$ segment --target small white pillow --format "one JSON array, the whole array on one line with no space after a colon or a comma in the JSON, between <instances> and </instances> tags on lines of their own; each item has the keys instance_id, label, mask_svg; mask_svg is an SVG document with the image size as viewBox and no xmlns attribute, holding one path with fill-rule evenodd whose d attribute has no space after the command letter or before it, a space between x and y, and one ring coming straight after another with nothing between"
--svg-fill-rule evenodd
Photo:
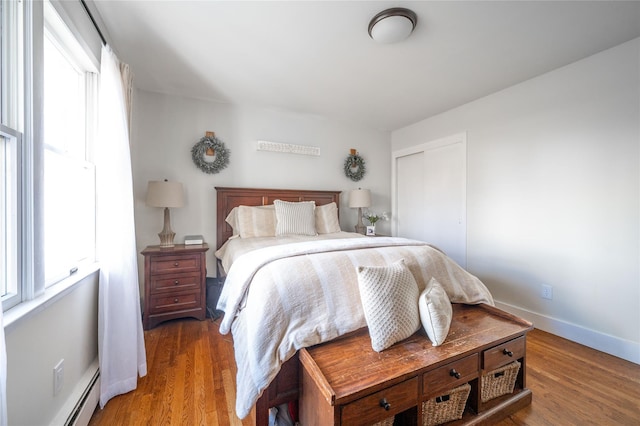
<instances>
[{"instance_id":1,"label":"small white pillow","mask_svg":"<svg viewBox=\"0 0 640 426\"><path fill-rule=\"evenodd\" d=\"M237 217L238 207L234 207L229 213L225 219L226 223L228 223L232 228L232 235L235 236L239 236L240 232L239 231L238 221Z\"/></svg>"},{"instance_id":2,"label":"small white pillow","mask_svg":"<svg viewBox=\"0 0 640 426\"><path fill-rule=\"evenodd\" d=\"M293 235L306 235L313 236L317 235L315 223L315 201L301 202L290 202L279 200L274 201L276 216L276 236Z\"/></svg>"},{"instance_id":3,"label":"small white pillow","mask_svg":"<svg viewBox=\"0 0 640 426\"><path fill-rule=\"evenodd\" d=\"M412 274L402 259L392 264L385 266L361 266L357 268L360 293L363 309L369 330L372 347L377 353L394 344L409 337L420 328L420 320L417 302L419 292L417 284Z\"/></svg>"},{"instance_id":4,"label":"small white pillow","mask_svg":"<svg viewBox=\"0 0 640 426\"><path fill-rule=\"evenodd\" d=\"M267 206L238 206L237 216L238 231L241 238L266 237L271 237L275 236L276 226L276 218L275 209L273 205Z\"/></svg>"},{"instance_id":5,"label":"small white pillow","mask_svg":"<svg viewBox=\"0 0 640 426\"><path fill-rule=\"evenodd\" d=\"M335 202L333 202L320 206L316 206L315 211L316 230L318 234L324 234L341 232L338 216L338 209Z\"/></svg>"},{"instance_id":6,"label":"small white pillow","mask_svg":"<svg viewBox=\"0 0 640 426\"><path fill-rule=\"evenodd\" d=\"M422 324L433 346L440 346L445 340L449 331L453 314L450 300L446 292L440 283L435 278L431 278L424 291L420 294L418 302L420 318Z\"/></svg>"}]
</instances>

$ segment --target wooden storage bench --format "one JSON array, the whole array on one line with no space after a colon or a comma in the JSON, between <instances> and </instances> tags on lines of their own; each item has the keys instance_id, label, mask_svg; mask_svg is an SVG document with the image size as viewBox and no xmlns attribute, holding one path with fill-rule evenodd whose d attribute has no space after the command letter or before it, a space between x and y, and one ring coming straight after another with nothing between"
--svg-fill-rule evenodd
<instances>
[{"instance_id":1,"label":"wooden storage bench","mask_svg":"<svg viewBox=\"0 0 640 426\"><path fill-rule=\"evenodd\" d=\"M395 415L404 424L424 425L422 404L468 382L471 387L463 418L451 424L474 424L495 422L531 403L532 393L526 386L526 333L532 329L532 324L495 308L485 305L454 305L454 315L449 334L444 344L435 348L422 331L379 353L372 351L368 329L362 329L336 340L299 351L300 376L299 412L302 426L350 425L371 425ZM521 364L513 392L483 402L481 398L482 373L511 363L516 360Z\"/></svg>"}]
</instances>

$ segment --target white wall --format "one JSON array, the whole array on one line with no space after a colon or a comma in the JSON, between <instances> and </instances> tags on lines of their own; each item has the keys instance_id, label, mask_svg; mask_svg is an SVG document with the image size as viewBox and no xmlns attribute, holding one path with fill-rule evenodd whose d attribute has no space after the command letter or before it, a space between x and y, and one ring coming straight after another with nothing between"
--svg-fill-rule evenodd
<instances>
[{"instance_id":1,"label":"white wall","mask_svg":"<svg viewBox=\"0 0 640 426\"><path fill-rule=\"evenodd\" d=\"M468 155L467 190L468 243L467 268L484 281L502 306L533 320L537 327L639 363L640 355L640 38L392 133L392 152L460 132L467 132ZM553 300L543 300L540 296L542 284L553 285Z\"/></svg>"},{"instance_id":2,"label":"white wall","mask_svg":"<svg viewBox=\"0 0 640 426\"><path fill-rule=\"evenodd\" d=\"M138 90L135 94L134 107L132 149L137 237L139 251L151 244L160 244L157 234L162 228L163 214L161 209L147 207L144 202L147 182L166 178L184 183L186 193L186 207L171 210L172 229L176 232L175 242L182 242L185 235L202 234L211 247L207 255L208 276L215 276L214 248L216 239L216 186L334 190L342 190L340 218L343 229L352 231L357 219L357 212L348 208L348 191L360 187L372 190L373 210L390 211L389 182L390 171L389 154L389 134L329 120L321 117L272 109L242 108L229 105ZM207 131L213 131L230 151L230 165L218 174L206 174L196 167L191 158L191 149ZM320 147L320 157L256 151L257 140L262 140ZM367 173L361 181L353 182L344 175L342 167L351 147L357 149L366 161ZM383 223L378 232L388 233L388 223ZM139 268L144 266L141 258Z\"/></svg>"},{"instance_id":3,"label":"white wall","mask_svg":"<svg viewBox=\"0 0 640 426\"><path fill-rule=\"evenodd\" d=\"M63 424L72 411L96 370L98 357L97 317L98 301L98 271L81 280L70 292L10 325L5 327L8 371L7 386L8 421L9 425L36 425ZM62 390L54 396L53 367L64 358L64 374Z\"/></svg>"}]
</instances>

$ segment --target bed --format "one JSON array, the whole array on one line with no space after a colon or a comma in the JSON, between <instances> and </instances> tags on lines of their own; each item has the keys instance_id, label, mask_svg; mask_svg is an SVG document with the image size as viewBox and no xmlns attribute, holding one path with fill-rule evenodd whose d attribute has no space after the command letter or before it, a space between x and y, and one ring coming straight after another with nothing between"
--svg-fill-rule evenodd
<instances>
[{"instance_id":1,"label":"bed","mask_svg":"<svg viewBox=\"0 0 640 426\"><path fill-rule=\"evenodd\" d=\"M236 414L243 419L255 408L257 425L267 425L269 408L297 399L300 393L298 352L303 348L312 347L360 331L368 325L358 287L359 265L384 268L390 265L400 265L410 271L420 292L436 278L444 287L452 303L493 305L492 296L483 284L437 249L423 242L398 238L364 236L339 230L340 191L321 191L217 187L217 224L216 253L218 273L226 279L217 308L225 313L220 325L221 334L232 333L238 374L237 379ZM309 218L310 204L313 212L315 231L310 230Z\"/></svg>"}]
</instances>

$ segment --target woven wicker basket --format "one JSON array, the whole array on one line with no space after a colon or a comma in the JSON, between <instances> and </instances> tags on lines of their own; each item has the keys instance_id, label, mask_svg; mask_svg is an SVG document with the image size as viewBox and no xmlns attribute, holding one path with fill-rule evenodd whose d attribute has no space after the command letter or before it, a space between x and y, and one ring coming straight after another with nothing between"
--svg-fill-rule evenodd
<instances>
[{"instance_id":1,"label":"woven wicker basket","mask_svg":"<svg viewBox=\"0 0 640 426\"><path fill-rule=\"evenodd\" d=\"M465 384L451 390L448 394L431 399L422 403L423 426L432 426L437 425L462 418L471 387L469 384Z\"/></svg>"},{"instance_id":2,"label":"woven wicker basket","mask_svg":"<svg viewBox=\"0 0 640 426\"><path fill-rule=\"evenodd\" d=\"M393 426L394 421L395 417L393 416L388 418L374 424L371 426Z\"/></svg>"},{"instance_id":3,"label":"woven wicker basket","mask_svg":"<svg viewBox=\"0 0 640 426\"><path fill-rule=\"evenodd\" d=\"M482 378L481 399L483 403L502 395L508 394L513 392L514 387L520 368L520 364L517 360L511 363L499 368L483 374Z\"/></svg>"}]
</instances>

